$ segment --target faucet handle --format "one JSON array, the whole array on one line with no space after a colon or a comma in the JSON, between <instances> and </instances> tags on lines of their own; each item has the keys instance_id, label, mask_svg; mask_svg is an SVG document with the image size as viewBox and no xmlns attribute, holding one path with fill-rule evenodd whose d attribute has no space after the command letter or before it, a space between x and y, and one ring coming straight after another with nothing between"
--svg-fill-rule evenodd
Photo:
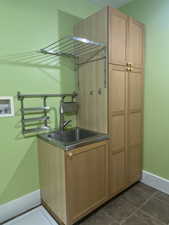
<instances>
[{"instance_id":1,"label":"faucet handle","mask_svg":"<svg viewBox=\"0 0 169 225\"><path fill-rule=\"evenodd\" d=\"M69 121L64 121L64 127L65 127L73 120L67 120Z\"/></svg>"}]
</instances>

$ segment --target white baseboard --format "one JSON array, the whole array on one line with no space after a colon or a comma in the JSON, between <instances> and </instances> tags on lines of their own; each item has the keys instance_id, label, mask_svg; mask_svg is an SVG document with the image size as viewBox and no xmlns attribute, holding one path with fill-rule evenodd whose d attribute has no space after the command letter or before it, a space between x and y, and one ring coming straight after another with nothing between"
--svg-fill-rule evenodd
<instances>
[{"instance_id":1,"label":"white baseboard","mask_svg":"<svg viewBox=\"0 0 169 225\"><path fill-rule=\"evenodd\" d=\"M0 205L0 224L5 221L10 219L16 216L41 204L40 195L40 190L38 190L23 196L15 200L13 200L4 204Z\"/></svg>"},{"instance_id":2,"label":"white baseboard","mask_svg":"<svg viewBox=\"0 0 169 225\"><path fill-rule=\"evenodd\" d=\"M169 194L169 180L166 179L158 176L149 172L145 171L144 170L142 174L142 178L141 182L143 182L143 183L148 185L156 189L165 193Z\"/></svg>"}]
</instances>

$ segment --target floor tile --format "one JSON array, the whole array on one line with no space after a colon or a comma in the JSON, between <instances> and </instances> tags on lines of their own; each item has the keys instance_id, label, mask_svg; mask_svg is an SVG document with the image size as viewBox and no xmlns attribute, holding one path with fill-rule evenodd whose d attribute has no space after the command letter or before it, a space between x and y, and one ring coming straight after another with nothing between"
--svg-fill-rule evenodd
<instances>
[{"instance_id":1,"label":"floor tile","mask_svg":"<svg viewBox=\"0 0 169 225\"><path fill-rule=\"evenodd\" d=\"M29 212L24 214L25 215L20 216L15 219L4 224L5 225L58 225L55 221L48 213L43 207L39 207Z\"/></svg>"},{"instance_id":2,"label":"floor tile","mask_svg":"<svg viewBox=\"0 0 169 225\"><path fill-rule=\"evenodd\" d=\"M149 193L153 193L157 192L157 189L154 188L144 184L145 183L139 182L135 185L148 193L149 191Z\"/></svg>"},{"instance_id":3,"label":"floor tile","mask_svg":"<svg viewBox=\"0 0 169 225\"><path fill-rule=\"evenodd\" d=\"M160 200L164 201L169 204L169 195L162 192L158 191L156 195L154 196Z\"/></svg>"},{"instance_id":4,"label":"floor tile","mask_svg":"<svg viewBox=\"0 0 169 225\"><path fill-rule=\"evenodd\" d=\"M102 210L99 210L96 212L90 215L86 218L80 223L77 224L79 225L119 225L113 218L113 217L107 214L106 211L105 211L101 209Z\"/></svg>"},{"instance_id":5,"label":"floor tile","mask_svg":"<svg viewBox=\"0 0 169 225\"><path fill-rule=\"evenodd\" d=\"M139 207L155 193L154 189L151 190L151 187L150 189L146 187L146 186L139 183L140 184L137 184L126 191L122 194L124 198L133 204L137 207Z\"/></svg>"},{"instance_id":6,"label":"floor tile","mask_svg":"<svg viewBox=\"0 0 169 225\"><path fill-rule=\"evenodd\" d=\"M149 216L139 210L140 211L138 211L124 222L123 225L165 225L165 224L158 220L156 220L156 219Z\"/></svg>"},{"instance_id":7,"label":"floor tile","mask_svg":"<svg viewBox=\"0 0 169 225\"><path fill-rule=\"evenodd\" d=\"M134 210L136 210L136 207L124 198L121 196L118 197L111 201L109 203L104 206L102 210L103 210L110 216L112 216L115 221L120 222L122 221L132 213L133 213Z\"/></svg>"},{"instance_id":8,"label":"floor tile","mask_svg":"<svg viewBox=\"0 0 169 225\"><path fill-rule=\"evenodd\" d=\"M168 204L164 201L162 201L154 197L149 201L141 208L144 212L149 214L154 217L167 224L169 223L169 204Z\"/></svg>"}]
</instances>

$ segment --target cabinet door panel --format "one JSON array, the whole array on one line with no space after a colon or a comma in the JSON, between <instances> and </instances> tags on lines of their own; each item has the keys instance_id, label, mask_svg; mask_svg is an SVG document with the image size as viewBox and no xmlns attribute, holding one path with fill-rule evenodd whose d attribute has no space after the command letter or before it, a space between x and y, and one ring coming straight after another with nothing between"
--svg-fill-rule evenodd
<instances>
[{"instance_id":1,"label":"cabinet door panel","mask_svg":"<svg viewBox=\"0 0 169 225\"><path fill-rule=\"evenodd\" d=\"M107 199L107 177L108 173L107 166L107 152L107 145L103 145L98 147L84 151L80 151L77 153L73 154L73 156L67 160L67 169L70 183L68 188L70 199L70 209L72 221L73 223L83 215L95 208L102 203Z\"/></svg>"},{"instance_id":2,"label":"cabinet door panel","mask_svg":"<svg viewBox=\"0 0 169 225\"><path fill-rule=\"evenodd\" d=\"M125 145L125 116L123 115L120 115L116 116L112 116L110 123L111 123L110 128L111 126L110 131L111 138L110 149L112 151L118 151L123 149L124 151Z\"/></svg>"},{"instance_id":3,"label":"cabinet door panel","mask_svg":"<svg viewBox=\"0 0 169 225\"><path fill-rule=\"evenodd\" d=\"M128 124L129 130L129 146L134 146L140 144L141 144L142 140L142 114L140 113L131 113L129 116L129 120Z\"/></svg>"},{"instance_id":4,"label":"cabinet door panel","mask_svg":"<svg viewBox=\"0 0 169 225\"><path fill-rule=\"evenodd\" d=\"M124 112L125 108L125 104L126 88L125 89L126 81L126 72L124 69L120 70L114 70L114 67L112 66L110 66L109 71L109 99L110 109L110 113L119 112Z\"/></svg>"},{"instance_id":5,"label":"cabinet door panel","mask_svg":"<svg viewBox=\"0 0 169 225\"><path fill-rule=\"evenodd\" d=\"M110 178L109 176L110 182L110 195L112 196L123 190L126 184L126 175L125 170L126 172L125 165L125 154L122 150L122 152L118 152L120 153L112 154L110 151Z\"/></svg>"},{"instance_id":6,"label":"cabinet door panel","mask_svg":"<svg viewBox=\"0 0 169 225\"><path fill-rule=\"evenodd\" d=\"M141 147L139 144L138 146L130 147L128 150L128 177L129 183L133 183L140 179L142 167L142 160Z\"/></svg>"},{"instance_id":7,"label":"cabinet door panel","mask_svg":"<svg viewBox=\"0 0 169 225\"><path fill-rule=\"evenodd\" d=\"M141 73L129 73L129 86L128 90L129 94L129 111L142 110L143 91L143 74Z\"/></svg>"},{"instance_id":8,"label":"cabinet door panel","mask_svg":"<svg viewBox=\"0 0 169 225\"><path fill-rule=\"evenodd\" d=\"M109 63L120 65L126 65L126 59L127 53L126 55L127 47L126 49L127 40L127 36L128 20L128 16L122 13L115 9L109 8Z\"/></svg>"},{"instance_id":9,"label":"cabinet door panel","mask_svg":"<svg viewBox=\"0 0 169 225\"><path fill-rule=\"evenodd\" d=\"M132 18L130 18L129 23L129 29L128 46L128 60L133 66L134 67L138 68L143 69L144 60L143 57L144 59L143 53L144 55L144 26L142 23L138 22Z\"/></svg>"}]
</instances>

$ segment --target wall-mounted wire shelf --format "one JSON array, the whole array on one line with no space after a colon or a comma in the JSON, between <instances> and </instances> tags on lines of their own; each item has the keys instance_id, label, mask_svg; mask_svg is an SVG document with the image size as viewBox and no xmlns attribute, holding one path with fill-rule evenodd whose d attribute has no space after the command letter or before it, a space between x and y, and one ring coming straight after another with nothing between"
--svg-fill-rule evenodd
<instances>
[{"instance_id":1,"label":"wall-mounted wire shelf","mask_svg":"<svg viewBox=\"0 0 169 225\"><path fill-rule=\"evenodd\" d=\"M106 47L104 43L91 41L85 38L76 37L72 36L67 36L51 44L44 48L40 49L40 52L44 54L54 55L59 56L76 57L80 57L93 52L97 51Z\"/></svg>"},{"instance_id":2,"label":"wall-mounted wire shelf","mask_svg":"<svg viewBox=\"0 0 169 225\"><path fill-rule=\"evenodd\" d=\"M46 106L48 107L39 107L29 108L25 108L23 109L23 113L27 114L31 113L40 112L45 110L49 111L47 110L50 110L50 107Z\"/></svg>"},{"instance_id":3,"label":"wall-mounted wire shelf","mask_svg":"<svg viewBox=\"0 0 169 225\"><path fill-rule=\"evenodd\" d=\"M27 134L34 133L44 132L45 130L45 132L50 130L50 128L48 127L42 126L44 127L38 128L26 129L23 134Z\"/></svg>"},{"instance_id":4,"label":"wall-mounted wire shelf","mask_svg":"<svg viewBox=\"0 0 169 225\"><path fill-rule=\"evenodd\" d=\"M60 97L63 99L66 97L70 97L75 98L77 95L76 91L71 94L22 94L19 92L18 91L17 96L18 99L21 103L21 110L20 108L21 114L22 133L23 135L28 134L36 134L40 132L45 132L51 130L51 129L49 126L49 121L50 117L47 115L51 107L47 106L47 98L54 97ZM26 97L26 99L31 98L42 98L43 100L43 105L39 107L28 107L30 108L24 107L24 101ZM37 114L39 115L40 113L40 116L37 116ZM31 117L28 116L31 115ZM31 128L29 127L32 126Z\"/></svg>"}]
</instances>

